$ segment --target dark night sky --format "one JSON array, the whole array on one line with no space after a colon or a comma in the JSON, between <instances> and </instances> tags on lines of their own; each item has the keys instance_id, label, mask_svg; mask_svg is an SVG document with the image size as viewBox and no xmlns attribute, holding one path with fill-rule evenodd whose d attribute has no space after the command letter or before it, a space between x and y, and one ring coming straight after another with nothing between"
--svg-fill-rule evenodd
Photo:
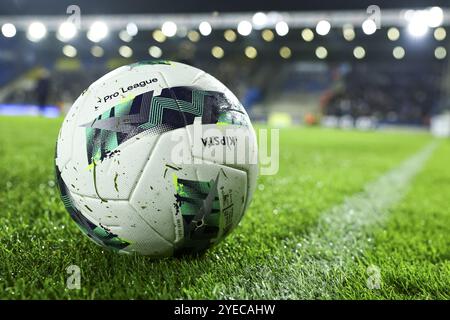
<instances>
[{"instance_id":1,"label":"dark night sky","mask_svg":"<svg viewBox=\"0 0 450 320\"><path fill-rule=\"evenodd\" d=\"M448 1L418 1L412 0L406 1L400 0L382 1L384 0L368 1L364 0L318 1L303 1L299 0L295 1L277 0L278 1L252 0L230 0L222 1L200 0L106 0L1 0L0 5L0 15L33 15L56 14L64 14L68 5L73 4L79 5L83 14L121 14L144 13L175 13L202 12L206 13L216 11L220 12L271 11L298 11L363 9L372 4L377 4L382 8L418 8L436 5L443 6L449 5Z\"/></svg>"}]
</instances>

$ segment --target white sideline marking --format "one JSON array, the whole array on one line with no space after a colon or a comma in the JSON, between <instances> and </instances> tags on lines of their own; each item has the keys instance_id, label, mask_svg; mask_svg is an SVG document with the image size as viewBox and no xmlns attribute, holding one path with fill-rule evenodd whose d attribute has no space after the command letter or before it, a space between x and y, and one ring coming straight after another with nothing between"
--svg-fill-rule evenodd
<instances>
[{"instance_id":1,"label":"white sideline marking","mask_svg":"<svg viewBox=\"0 0 450 320\"><path fill-rule=\"evenodd\" d=\"M410 182L421 170L437 146L437 143L433 142L405 161L398 167L391 170L376 180L366 185L363 191L348 198L344 202L321 215L316 229L312 232L301 242L297 244L300 248L296 265L302 269L297 271L298 298L333 298L334 289L342 288L342 280L345 280L346 266L364 251L371 243L372 239L368 238L371 228L384 222L389 214L389 210L403 198L410 186ZM341 279L329 279L329 276L341 276Z\"/></svg>"},{"instance_id":2,"label":"white sideline marking","mask_svg":"<svg viewBox=\"0 0 450 320\"><path fill-rule=\"evenodd\" d=\"M366 185L363 191L347 198L343 203L321 214L316 228L302 239L289 239L284 243L286 250L294 250L293 258L274 257L274 262L253 271L253 284L247 283L254 290L244 290L238 286L227 291L227 297L238 295L242 298L279 299L312 299L316 298L327 299L335 298L337 290L343 290L345 278L355 269L350 266L355 258L360 256L371 243L370 232L376 226L385 221L389 213L389 209L399 202L406 193L414 176L420 171L437 146L437 142L432 142L397 167L383 175L376 180ZM365 287L365 282L360 285Z\"/></svg>"}]
</instances>

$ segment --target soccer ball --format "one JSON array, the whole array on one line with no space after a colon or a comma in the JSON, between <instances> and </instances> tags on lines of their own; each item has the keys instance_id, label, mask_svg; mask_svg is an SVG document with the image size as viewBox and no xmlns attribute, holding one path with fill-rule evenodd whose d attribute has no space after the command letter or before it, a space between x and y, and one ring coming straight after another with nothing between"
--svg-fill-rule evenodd
<instances>
[{"instance_id":1,"label":"soccer ball","mask_svg":"<svg viewBox=\"0 0 450 320\"><path fill-rule=\"evenodd\" d=\"M217 79L198 69L184 64L168 61L144 61L118 68L99 79L83 92L66 115L58 137L55 163L57 179L63 203L71 216L85 234L97 244L116 251L155 256L166 256L202 252L224 239L238 224L250 203L257 179L257 148L255 134L247 114L237 98Z\"/></svg>"}]
</instances>

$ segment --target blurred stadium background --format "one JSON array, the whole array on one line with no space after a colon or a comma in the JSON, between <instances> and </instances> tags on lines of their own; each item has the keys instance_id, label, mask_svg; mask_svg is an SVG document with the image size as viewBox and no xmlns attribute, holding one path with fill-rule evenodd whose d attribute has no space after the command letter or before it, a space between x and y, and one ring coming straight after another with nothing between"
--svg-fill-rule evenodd
<instances>
[{"instance_id":1,"label":"blurred stadium background","mask_svg":"<svg viewBox=\"0 0 450 320\"><path fill-rule=\"evenodd\" d=\"M40 115L56 117L64 113L83 90L98 77L119 66L144 59L167 59L185 62L205 70L224 82L241 100L254 121L280 126L294 124L321 125L331 127L355 127L364 130L389 126L404 126L433 130L437 135L450 135L450 68L448 62L450 9L437 5L424 5L424 1L380 1L376 8L366 1L324 2L314 5L286 2L277 5L246 3L211 4L205 1L194 1L188 6L182 2L129 2L79 1L75 8L70 1L44 1L8 0L0 3L0 69L0 115Z\"/></svg>"},{"instance_id":2,"label":"blurred stadium background","mask_svg":"<svg viewBox=\"0 0 450 320\"><path fill-rule=\"evenodd\" d=\"M434 139L430 133L444 137L450 136L450 5L443 1L273 1L171 1L1 0L0 9L0 299L23 299L181 299L450 299L450 213L448 203L450 191L450 139ZM235 233L201 257L150 261L145 257L117 255L94 245L76 228L59 197L54 175L54 155L56 138L64 115L78 96L95 80L116 67L146 59L170 59L194 65L217 77L239 97L257 128L279 127L279 171L276 175L259 177L252 203ZM66 267L77 264L83 272L80 291L66 288Z\"/></svg>"}]
</instances>

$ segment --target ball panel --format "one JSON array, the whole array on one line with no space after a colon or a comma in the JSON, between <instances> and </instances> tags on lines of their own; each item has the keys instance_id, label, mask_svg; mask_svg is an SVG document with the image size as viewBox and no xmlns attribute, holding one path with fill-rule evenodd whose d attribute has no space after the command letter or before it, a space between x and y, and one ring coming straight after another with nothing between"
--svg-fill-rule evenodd
<instances>
[{"instance_id":1,"label":"ball panel","mask_svg":"<svg viewBox=\"0 0 450 320\"><path fill-rule=\"evenodd\" d=\"M73 201L83 216L87 218L94 226L94 233L101 235L103 234L112 239L107 242L100 243L110 249L115 249L119 248L115 244L120 245L120 251L131 252L135 251L141 254L161 256L170 255L173 249L172 243L166 240L154 229L135 211L128 201L116 200L108 200L106 203L98 199L84 197L72 194Z\"/></svg>"},{"instance_id":2,"label":"ball panel","mask_svg":"<svg viewBox=\"0 0 450 320\"><path fill-rule=\"evenodd\" d=\"M224 221L223 227L219 237L222 238L238 225L244 213L244 208L247 197L247 174L245 171L218 164L205 164L200 167L197 167L197 175L199 180L211 180L215 177L218 177L218 186L221 209Z\"/></svg>"},{"instance_id":3,"label":"ball panel","mask_svg":"<svg viewBox=\"0 0 450 320\"><path fill-rule=\"evenodd\" d=\"M175 188L176 208L182 218L184 234L184 238L175 245L175 254L181 254L201 252L218 243L237 225L242 216L246 197L246 173L242 171L219 165L213 164L196 165L196 171L197 175L196 179L188 179L177 177L175 183ZM236 184L242 187L236 189Z\"/></svg>"},{"instance_id":4,"label":"ball panel","mask_svg":"<svg viewBox=\"0 0 450 320\"><path fill-rule=\"evenodd\" d=\"M176 145L186 143L188 140L185 128L181 128L161 135L136 185L136 187L130 198L130 203L146 222L159 232L165 239L173 243L182 238L183 234L177 217L175 216L173 183L174 175L188 178L195 179L196 175L194 168L173 163L173 157L172 153ZM177 140L173 137L179 137L183 140Z\"/></svg>"},{"instance_id":5,"label":"ball panel","mask_svg":"<svg viewBox=\"0 0 450 320\"><path fill-rule=\"evenodd\" d=\"M77 122L77 126L85 126L93 121L97 117L108 112L115 106L125 103L146 92L154 91L156 95L164 88L168 87L160 70L153 66L146 68L133 68L128 66L121 72L115 73L108 77L103 81L97 81L95 86L91 85L86 93L86 100Z\"/></svg>"},{"instance_id":6,"label":"ball panel","mask_svg":"<svg viewBox=\"0 0 450 320\"><path fill-rule=\"evenodd\" d=\"M63 124L59 132L57 143L56 157L55 161L59 168L62 168L68 163L72 156L74 147L73 140L73 133L75 129L76 125L76 120L79 114L79 110L83 105L85 101L86 97L83 93L80 97L78 97L64 119Z\"/></svg>"},{"instance_id":7,"label":"ball panel","mask_svg":"<svg viewBox=\"0 0 450 320\"><path fill-rule=\"evenodd\" d=\"M247 171L249 166L257 164L257 149L256 138L252 129L244 126L230 125L201 125L198 123L193 125L188 125L186 128L189 134L190 144L190 148L193 154L193 157L220 164L225 164L233 167L240 168Z\"/></svg>"},{"instance_id":8,"label":"ball panel","mask_svg":"<svg viewBox=\"0 0 450 320\"><path fill-rule=\"evenodd\" d=\"M62 200L66 209L69 213L71 217L82 231L93 241L97 244L110 249L117 250L122 250L127 247L130 243L98 224L94 222L92 218L88 218L82 211L79 200L77 203L76 196L69 191L62 177L58 167L56 167L56 178Z\"/></svg>"},{"instance_id":9,"label":"ball panel","mask_svg":"<svg viewBox=\"0 0 450 320\"><path fill-rule=\"evenodd\" d=\"M256 190L258 175L259 169L257 164L249 164L246 171L247 173L247 197L244 210L245 211L247 210L250 204L255 190ZM242 166L241 169L243 169Z\"/></svg>"},{"instance_id":10,"label":"ball panel","mask_svg":"<svg viewBox=\"0 0 450 320\"><path fill-rule=\"evenodd\" d=\"M95 169L95 181L91 179L96 185L96 192L98 197L102 199L121 199L125 200L129 199L130 195L136 184L142 172L159 137L156 135L152 135L147 132L144 132L112 150L113 154L94 165L89 168L92 175Z\"/></svg>"},{"instance_id":11,"label":"ball panel","mask_svg":"<svg viewBox=\"0 0 450 320\"><path fill-rule=\"evenodd\" d=\"M74 193L91 197L97 197L97 192L96 194L95 188L93 172L88 166L88 165L84 159L80 159L79 155L75 155L61 170L61 175L67 186L68 190Z\"/></svg>"},{"instance_id":12,"label":"ball panel","mask_svg":"<svg viewBox=\"0 0 450 320\"><path fill-rule=\"evenodd\" d=\"M225 99L218 102L218 107L224 107L230 110L237 111L247 116L248 117L245 109L242 105L239 100L224 84L214 77L207 73L203 72L198 75L193 82L192 86L200 88L203 88L203 90L219 92Z\"/></svg>"},{"instance_id":13,"label":"ball panel","mask_svg":"<svg viewBox=\"0 0 450 320\"><path fill-rule=\"evenodd\" d=\"M112 200L105 202L99 199L89 198L71 193L67 188L57 168L57 179L64 205L81 230L93 241L97 244L108 249L124 252L137 252L144 255L161 256L165 256L172 255L173 249L172 244L164 239L141 218L134 210L131 206L128 201L122 201Z\"/></svg>"}]
</instances>

